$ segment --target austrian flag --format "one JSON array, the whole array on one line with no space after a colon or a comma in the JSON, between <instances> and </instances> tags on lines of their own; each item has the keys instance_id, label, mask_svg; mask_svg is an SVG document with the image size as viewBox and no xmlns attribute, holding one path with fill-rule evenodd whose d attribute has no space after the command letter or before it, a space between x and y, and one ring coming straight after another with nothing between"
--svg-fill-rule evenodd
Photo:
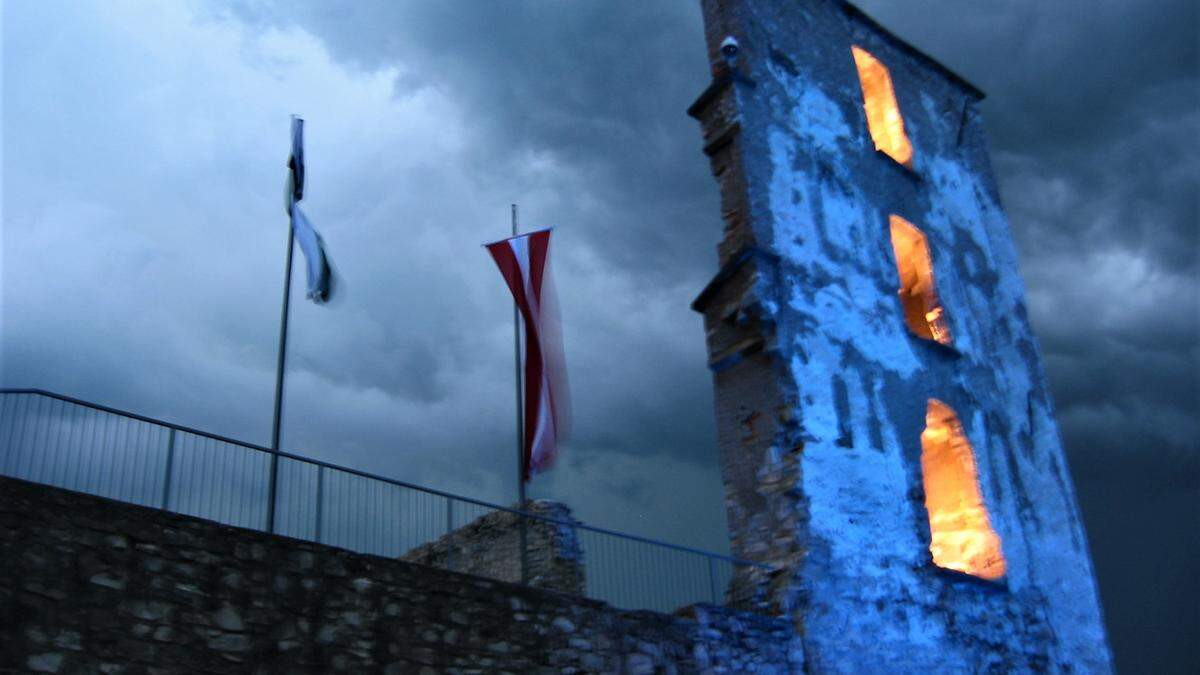
<instances>
[{"instance_id":1,"label":"austrian flag","mask_svg":"<svg viewBox=\"0 0 1200 675\"><path fill-rule=\"evenodd\" d=\"M543 230L514 237L486 245L509 287L522 317L525 328L523 474L525 480L552 467L559 443L565 441L568 432L570 413L562 340L560 317L550 275L548 256L551 230Z\"/></svg>"}]
</instances>

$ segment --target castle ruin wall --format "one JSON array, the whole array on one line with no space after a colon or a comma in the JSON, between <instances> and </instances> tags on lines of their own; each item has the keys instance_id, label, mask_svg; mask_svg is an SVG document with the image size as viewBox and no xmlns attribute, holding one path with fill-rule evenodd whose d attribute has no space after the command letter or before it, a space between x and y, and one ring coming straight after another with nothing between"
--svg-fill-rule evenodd
<instances>
[{"instance_id":1,"label":"castle ruin wall","mask_svg":"<svg viewBox=\"0 0 1200 675\"><path fill-rule=\"evenodd\" d=\"M674 615L622 610L578 596L516 585L393 559L371 556L0 476L0 671L76 673L230 673L237 672L524 673L787 672L801 669L801 649L788 621L707 605L694 605Z\"/></svg>"},{"instance_id":2,"label":"castle ruin wall","mask_svg":"<svg viewBox=\"0 0 1200 675\"><path fill-rule=\"evenodd\" d=\"M497 510L480 517L436 540L415 548L401 556L402 560L513 583L521 582L520 516L514 512ZM529 586L578 595L586 593L585 567L583 553L570 510L565 504L548 500L531 500L526 503L525 511L544 518L525 518L527 581Z\"/></svg>"},{"instance_id":3,"label":"castle ruin wall","mask_svg":"<svg viewBox=\"0 0 1200 675\"><path fill-rule=\"evenodd\" d=\"M694 305L705 317L733 554L772 565L775 573L741 577L734 585L734 601L790 617L804 641L808 668L817 672L921 672L1078 670L1108 672L1111 663L1087 545L1025 301L1014 245L992 173L976 88L887 32L847 3L831 0L778 3L743 0L703 0L713 84L688 111L701 122L704 146L720 189L725 228L718 250L721 269ZM980 492L1002 544L1008 570L1001 580L988 581L933 565L922 475L922 433L932 399L956 410L974 455ZM913 336L897 296L897 266L887 227L893 214L917 225L928 239L952 345ZM852 46L862 47L887 65L914 154L910 167L877 150L868 127Z\"/></svg>"}]
</instances>

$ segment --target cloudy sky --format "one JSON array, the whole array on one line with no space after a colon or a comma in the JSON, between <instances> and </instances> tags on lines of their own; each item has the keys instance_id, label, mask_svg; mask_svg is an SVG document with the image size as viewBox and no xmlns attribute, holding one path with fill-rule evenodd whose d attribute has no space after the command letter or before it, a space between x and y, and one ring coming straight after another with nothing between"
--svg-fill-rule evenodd
<instances>
[{"instance_id":1,"label":"cloudy sky","mask_svg":"<svg viewBox=\"0 0 1200 675\"><path fill-rule=\"evenodd\" d=\"M505 235L515 200L526 228L557 225L555 255L577 431L557 470L535 481L532 495L567 500L586 522L723 550L723 511L701 321L687 305L715 271L720 208L696 124L682 112L708 82L700 15L695 2L338 3L256 0L239 4L8 1L3 4L2 205L0 272L0 385L44 388L264 444L269 438L286 223L281 197L290 113L307 118L308 214L327 242L345 291L332 307L294 301L284 431L288 450L502 503L514 499L511 306L500 278L479 244ZM1146 671L1193 662L1199 590L1192 564L1198 552L1200 224L1200 64L1197 8L1188 0L954 2L949 0L868 0L862 8L987 91L985 116L1084 515L1119 664Z\"/></svg>"}]
</instances>

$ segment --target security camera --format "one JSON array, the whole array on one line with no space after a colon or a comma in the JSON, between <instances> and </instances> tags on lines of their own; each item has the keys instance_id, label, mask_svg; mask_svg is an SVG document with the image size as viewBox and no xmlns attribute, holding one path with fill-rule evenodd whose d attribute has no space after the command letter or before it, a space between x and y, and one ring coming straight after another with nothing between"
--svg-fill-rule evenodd
<instances>
[{"instance_id":1,"label":"security camera","mask_svg":"<svg viewBox=\"0 0 1200 675\"><path fill-rule=\"evenodd\" d=\"M732 65L733 60L735 59L739 51L739 42L732 36L727 36L722 42L720 46L720 50L726 61Z\"/></svg>"}]
</instances>

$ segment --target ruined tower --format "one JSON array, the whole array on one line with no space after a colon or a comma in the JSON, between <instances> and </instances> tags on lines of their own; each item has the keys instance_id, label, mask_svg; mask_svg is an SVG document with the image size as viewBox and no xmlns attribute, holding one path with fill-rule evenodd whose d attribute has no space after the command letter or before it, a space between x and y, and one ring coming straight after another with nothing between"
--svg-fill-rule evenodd
<instances>
[{"instance_id":1,"label":"ruined tower","mask_svg":"<svg viewBox=\"0 0 1200 675\"><path fill-rule=\"evenodd\" d=\"M803 640L807 667L815 672L953 672L982 669L1109 671L1111 664L1088 550L1038 351L1028 320L1014 245L998 195L978 110L982 92L840 0L702 0L713 82L688 111L702 124L706 152L720 188L725 231L719 247L720 270L693 304L703 314L716 398L719 442L733 554L772 566L737 577L729 591L732 602L790 617Z\"/></svg>"}]
</instances>

